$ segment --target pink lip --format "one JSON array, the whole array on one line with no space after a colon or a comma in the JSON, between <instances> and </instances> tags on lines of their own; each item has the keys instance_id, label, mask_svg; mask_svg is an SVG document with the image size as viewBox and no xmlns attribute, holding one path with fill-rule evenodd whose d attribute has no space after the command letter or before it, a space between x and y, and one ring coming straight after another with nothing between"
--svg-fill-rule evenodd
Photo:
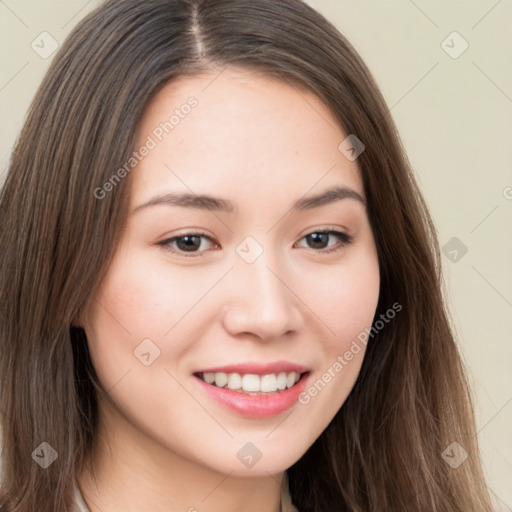
<instances>
[{"instance_id":1,"label":"pink lip","mask_svg":"<svg viewBox=\"0 0 512 512\"><path fill-rule=\"evenodd\" d=\"M219 367L207 368L198 370L193 373L214 373L218 372L229 373L250 374L263 375L284 372L288 373L294 371L297 373L304 373L310 370L306 366L300 365L285 361L277 361L272 363L262 364L254 363L250 362L246 363L236 364Z\"/></svg>"},{"instance_id":2,"label":"pink lip","mask_svg":"<svg viewBox=\"0 0 512 512\"><path fill-rule=\"evenodd\" d=\"M292 387L282 391L267 395L252 395L239 392L224 388L219 388L213 385L208 384L195 375L195 379L208 396L216 401L225 408L246 417L253 418L265 418L274 416L288 409L298 402L298 397L304 390L311 374L307 373L301 377L299 381Z\"/></svg>"}]
</instances>

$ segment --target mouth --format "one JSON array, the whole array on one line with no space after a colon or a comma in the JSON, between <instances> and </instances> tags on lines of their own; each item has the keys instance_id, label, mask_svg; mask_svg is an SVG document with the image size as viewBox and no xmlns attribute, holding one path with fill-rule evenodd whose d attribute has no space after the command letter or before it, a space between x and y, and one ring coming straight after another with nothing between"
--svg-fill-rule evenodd
<instances>
[{"instance_id":1,"label":"mouth","mask_svg":"<svg viewBox=\"0 0 512 512\"><path fill-rule=\"evenodd\" d=\"M271 373L260 375L252 373L247 373L205 372L195 372L194 376L211 386L216 388L225 389L238 393L248 395L261 395L259 396L279 394L293 387L308 376L310 371L302 372L291 371L287 372Z\"/></svg>"},{"instance_id":2,"label":"mouth","mask_svg":"<svg viewBox=\"0 0 512 512\"><path fill-rule=\"evenodd\" d=\"M246 418L261 419L273 417L293 407L298 403L298 399L312 378L311 368L294 362L282 360L262 363L253 361L198 369L192 374L199 390L210 400L230 412Z\"/></svg>"}]
</instances>

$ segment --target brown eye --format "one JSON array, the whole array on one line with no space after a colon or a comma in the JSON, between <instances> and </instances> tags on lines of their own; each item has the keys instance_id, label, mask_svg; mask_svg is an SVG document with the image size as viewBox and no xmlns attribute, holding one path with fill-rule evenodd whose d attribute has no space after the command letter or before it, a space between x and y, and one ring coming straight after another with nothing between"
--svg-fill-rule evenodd
<instances>
[{"instance_id":1,"label":"brown eye","mask_svg":"<svg viewBox=\"0 0 512 512\"><path fill-rule=\"evenodd\" d=\"M180 253L186 256L199 256L203 252L205 252L203 241L203 239L213 243L213 239L202 233L188 233L183 235L172 237L162 241L157 244L165 249L175 253ZM184 253L189 253L188 255ZM198 249L202 248L202 250Z\"/></svg>"},{"instance_id":2,"label":"brown eye","mask_svg":"<svg viewBox=\"0 0 512 512\"><path fill-rule=\"evenodd\" d=\"M209 249L204 247L203 240L207 240L206 246L208 242L218 247L210 237L203 233L186 233L186 234L169 238L162 241L157 244L165 249L165 250L185 256L192 256L190 257L200 256ZM343 232L332 230L323 230L313 232L305 236L302 240L306 240L307 246L321 253L329 253L341 249L352 242L353 237ZM330 240L338 238L338 244L329 244Z\"/></svg>"},{"instance_id":3,"label":"brown eye","mask_svg":"<svg viewBox=\"0 0 512 512\"><path fill-rule=\"evenodd\" d=\"M351 243L353 239L353 237L343 232L332 230L314 231L303 238L307 243L310 248L319 250L319 252L327 253L338 250ZM338 238L339 242L337 245L329 245L330 236ZM322 250L328 248L328 250Z\"/></svg>"}]
</instances>

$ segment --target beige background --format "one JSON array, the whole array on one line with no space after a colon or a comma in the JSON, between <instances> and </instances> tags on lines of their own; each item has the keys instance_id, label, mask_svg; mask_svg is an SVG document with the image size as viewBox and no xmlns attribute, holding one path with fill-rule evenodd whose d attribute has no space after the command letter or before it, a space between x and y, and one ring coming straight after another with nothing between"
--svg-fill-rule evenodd
<instances>
[{"instance_id":1,"label":"beige background","mask_svg":"<svg viewBox=\"0 0 512 512\"><path fill-rule=\"evenodd\" d=\"M442 256L450 304L464 357L470 369L476 405L478 431L490 488L495 498L498 511L512 511L512 348L510 331L512 327L512 121L512 0L441 1L427 0L366 1L358 0L315 0L310 3L333 22L358 50L374 74L390 107L436 223L442 247L455 237ZM0 184L4 178L12 146L22 125L28 106L52 57L43 60L30 46L46 30L59 44L79 20L100 2L94 1L34 1L0 0L1 53L0 102L2 117L0 140ZM459 57L453 58L464 46L464 40L469 46ZM456 30L463 39L450 35ZM462 256L461 243L468 249Z\"/></svg>"}]
</instances>

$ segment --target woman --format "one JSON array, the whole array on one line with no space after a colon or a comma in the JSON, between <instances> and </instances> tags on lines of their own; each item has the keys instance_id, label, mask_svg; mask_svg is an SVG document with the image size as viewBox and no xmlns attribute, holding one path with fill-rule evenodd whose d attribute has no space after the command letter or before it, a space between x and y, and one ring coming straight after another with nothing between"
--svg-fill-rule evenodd
<instances>
[{"instance_id":1,"label":"woman","mask_svg":"<svg viewBox=\"0 0 512 512\"><path fill-rule=\"evenodd\" d=\"M39 89L18 142L0 200L1 224L1 392L3 451L2 511L228 510L265 511L492 511L478 453L471 397L442 298L439 255L435 231L387 107L368 69L346 39L321 15L299 0L110 0L84 19L63 44Z\"/></svg>"}]
</instances>

